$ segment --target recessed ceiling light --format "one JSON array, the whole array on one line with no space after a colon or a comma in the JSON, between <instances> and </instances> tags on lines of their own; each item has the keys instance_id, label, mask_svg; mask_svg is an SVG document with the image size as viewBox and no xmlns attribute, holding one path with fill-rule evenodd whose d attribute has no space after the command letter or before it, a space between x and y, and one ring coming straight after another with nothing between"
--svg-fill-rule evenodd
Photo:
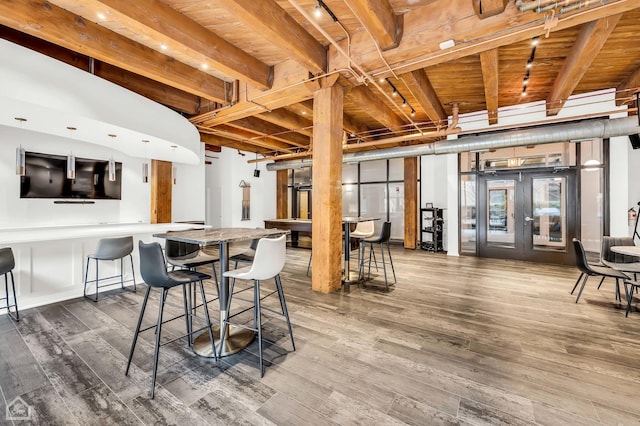
<instances>
[{"instance_id":1,"label":"recessed ceiling light","mask_svg":"<svg viewBox=\"0 0 640 426\"><path fill-rule=\"evenodd\" d=\"M384 83L385 82L385 78L380 78L379 81L379 83Z\"/></svg>"},{"instance_id":2,"label":"recessed ceiling light","mask_svg":"<svg viewBox=\"0 0 640 426\"><path fill-rule=\"evenodd\" d=\"M173 149L175 149L179 146L175 145L171 145L169 146Z\"/></svg>"},{"instance_id":3,"label":"recessed ceiling light","mask_svg":"<svg viewBox=\"0 0 640 426\"><path fill-rule=\"evenodd\" d=\"M202 65L201 63L201 68L205 70L208 69L208 64L204 63Z\"/></svg>"},{"instance_id":4,"label":"recessed ceiling light","mask_svg":"<svg viewBox=\"0 0 640 426\"><path fill-rule=\"evenodd\" d=\"M115 134L108 134L109 137L114 138L118 136Z\"/></svg>"},{"instance_id":5,"label":"recessed ceiling light","mask_svg":"<svg viewBox=\"0 0 640 426\"><path fill-rule=\"evenodd\" d=\"M97 13L97 17L101 20L105 20L106 18L106 16L102 13Z\"/></svg>"},{"instance_id":6,"label":"recessed ceiling light","mask_svg":"<svg viewBox=\"0 0 640 426\"><path fill-rule=\"evenodd\" d=\"M317 18L321 18L322 16L322 9L319 3L315 6L314 11L314 16Z\"/></svg>"},{"instance_id":7,"label":"recessed ceiling light","mask_svg":"<svg viewBox=\"0 0 640 426\"><path fill-rule=\"evenodd\" d=\"M539 41L538 37L534 37L536 38L533 38L531 43L533 47L534 46L537 46L539 42Z\"/></svg>"},{"instance_id":8,"label":"recessed ceiling light","mask_svg":"<svg viewBox=\"0 0 640 426\"><path fill-rule=\"evenodd\" d=\"M302 111L302 115L306 115L308 113L306 111Z\"/></svg>"},{"instance_id":9,"label":"recessed ceiling light","mask_svg":"<svg viewBox=\"0 0 640 426\"><path fill-rule=\"evenodd\" d=\"M145 143L149 143L149 140L145 139L143 139L142 142Z\"/></svg>"},{"instance_id":10,"label":"recessed ceiling light","mask_svg":"<svg viewBox=\"0 0 640 426\"><path fill-rule=\"evenodd\" d=\"M168 48L169 47L165 44L161 44L160 47L162 50L167 50Z\"/></svg>"}]
</instances>

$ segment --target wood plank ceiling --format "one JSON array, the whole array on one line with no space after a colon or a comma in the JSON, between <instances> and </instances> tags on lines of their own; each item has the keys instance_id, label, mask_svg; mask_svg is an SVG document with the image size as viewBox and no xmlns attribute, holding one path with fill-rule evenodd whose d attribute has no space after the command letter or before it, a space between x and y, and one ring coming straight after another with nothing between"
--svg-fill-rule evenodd
<instances>
[{"instance_id":1,"label":"wood plank ceiling","mask_svg":"<svg viewBox=\"0 0 640 426\"><path fill-rule=\"evenodd\" d=\"M489 112L486 127L497 124L497 109L545 99L549 116L558 114L568 96L603 89L617 88L619 103L630 103L640 84L640 0L616 0L592 2L536 0L318 0L29 0L0 0L0 36L92 72L184 114L199 128L204 143L212 147L225 146L268 156L307 152L311 149L313 98L320 77L337 78L345 93L343 127L349 152L397 144L430 142L442 137L456 105L460 113ZM431 138L385 144L383 138L418 131L436 131ZM526 65L533 56L533 67Z\"/></svg>"}]
</instances>

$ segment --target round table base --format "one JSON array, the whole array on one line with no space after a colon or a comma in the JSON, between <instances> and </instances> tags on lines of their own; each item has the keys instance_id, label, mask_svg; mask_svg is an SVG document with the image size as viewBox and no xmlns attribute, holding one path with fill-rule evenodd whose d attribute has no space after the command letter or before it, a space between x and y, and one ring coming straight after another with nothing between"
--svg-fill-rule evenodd
<instances>
[{"instance_id":1,"label":"round table base","mask_svg":"<svg viewBox=\"0 0 640 426\"><path fill-rule=\"evenodd\" d=\"M224 346L220 354L220 330L217 326L212 328L215 341L215 351L221 356L225 356L234 354L247 347L253 340L255 336L254 331L238 327L228 326L228 335L224 342ZM208 332L203 332L196 337L193 343L193 351L200 356L213 358L214 356Z\"/></svg>"}]
</instances>

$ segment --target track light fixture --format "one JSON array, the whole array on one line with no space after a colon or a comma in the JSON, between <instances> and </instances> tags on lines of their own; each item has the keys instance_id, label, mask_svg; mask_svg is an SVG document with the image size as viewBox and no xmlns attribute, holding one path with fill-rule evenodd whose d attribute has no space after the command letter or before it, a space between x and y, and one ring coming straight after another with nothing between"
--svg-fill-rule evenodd
<instances>
[{"instance_id":1,"label":"track light fixture","mask_svg":"<svg viewBox=\"0 0 640 426\"><path fill-rule=\"evenodd\" d=\"M338 22L338 18L336 16L331 10L322 0L318 0L317 4L314 9L314 15L317 19L322 17L322 12L323 10L327 12L334 22Z\"/></svg>"},{"instance_id":2,"label":"track light fixture","mask_svg":"<svg viewBox=\"0 0 640 426\"><path fill-rule=\"evenodd\" d=\"M531 53L526 65L526 71L525 75L523 79L523 89L521 95L523 97L527 96L527 87L529 82L530 74L532 68L534 63L536 49L539 43L539 37L537 36L532 39L531 43L532 47Z\"/></svg>"},{"instance_id":3,"label":"track light fixture","mask_svg":"<svg viewBox=\"0 0 640 426\"><path fill-rule=\"evenodd\" d=\"M415 116L415 110L408 102L406 98L402 95L391 81L387 78L385 80L389 85L392 89L392 96L396 97L400 97L402 101L402 106L404 107L408 107L410 110L410 114L411 116Z\"/></svg>"}]
</instances>

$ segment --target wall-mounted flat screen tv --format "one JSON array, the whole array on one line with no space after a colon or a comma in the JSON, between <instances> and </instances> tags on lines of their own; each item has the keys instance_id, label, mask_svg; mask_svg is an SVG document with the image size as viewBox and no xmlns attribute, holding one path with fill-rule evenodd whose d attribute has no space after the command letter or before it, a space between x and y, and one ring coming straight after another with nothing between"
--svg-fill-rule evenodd
<instances>
[{"instance_id":1,"label":"wall-mounted flat screen tv","mask_svg":"<svg viewBox=\"0 0 640 426\"><path fill-rule=\"evenodd\" d=\"M116 181L110 181L108 167L109 161L80 158L75 158L76 179L67 179L66 173L67 167L67 156L29 152L25 152L25 175L21 177L20 198L50 198L73 199L121 199L122 163L116 162Z\"/></svg>"}]
</instances>

